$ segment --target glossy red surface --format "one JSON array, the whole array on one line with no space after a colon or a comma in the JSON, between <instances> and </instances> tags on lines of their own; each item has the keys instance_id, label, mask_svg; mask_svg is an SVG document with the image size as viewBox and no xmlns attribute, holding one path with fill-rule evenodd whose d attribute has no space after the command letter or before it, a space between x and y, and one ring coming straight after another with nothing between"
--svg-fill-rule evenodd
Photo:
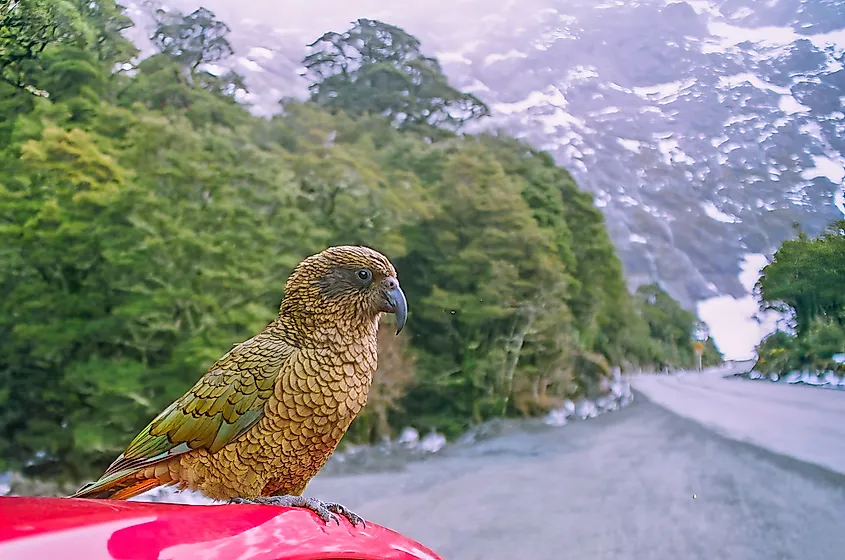
<instances>
[{"instance_id":1,"label":"glossy red surface","mask_svg":"<svg viewBox=\"0 0 845 560\"><path fill-rule=\"evenodd\" d=\"M443 560L431 550L390 530L368 522L366 528L356 528L344 519L327 525L312 512L301 509L254 505L186 505L59 498L0 497L0 560L74 559L87 560L325 560L353 559L364 560Z\"/></svg>"}]
</instances>

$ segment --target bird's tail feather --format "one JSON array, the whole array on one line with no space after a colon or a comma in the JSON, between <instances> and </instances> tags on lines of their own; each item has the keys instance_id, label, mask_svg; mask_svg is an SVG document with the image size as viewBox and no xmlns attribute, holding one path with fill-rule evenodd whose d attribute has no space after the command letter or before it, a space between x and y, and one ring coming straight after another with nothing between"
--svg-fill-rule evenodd
<instances>
[{"instance_id":1,"label":"bird's tail feather","mask_svg":"<svg viewBox=\"0 0 845 560\"><path fill-rule=\"evenodd\" d=\"M107 477L83 487L70 497L73 498L86 498L120 500L125 500L138 495L146 491L161 485L162 482L154 478L139 478L136 471L119 477Z\"/></svg>"}]
</instances>

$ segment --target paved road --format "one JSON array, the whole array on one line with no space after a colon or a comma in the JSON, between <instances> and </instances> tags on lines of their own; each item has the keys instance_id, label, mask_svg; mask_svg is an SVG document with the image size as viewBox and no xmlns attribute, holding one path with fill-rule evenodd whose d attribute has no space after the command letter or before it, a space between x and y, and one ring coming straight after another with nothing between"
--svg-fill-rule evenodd
<instances>
[{"instance_id":1,"label":"paved road","mask_svg":"<svg viewBox=\"0 0 845 560\"><path fill-rule=\"evenodd\" d=\"M845 474L845 391L824 389L802 385L793 385L724 377L727 370L712 370L701 373L684 373L677 375L643 375L635 377L633 386L655 402L678 414L694 420L728 437L756 444L775 452L797 458Z\"/></svg>"},{"instance_id":2,"label":"paved road","mask_svg":"<svg viewBox=\"0 0 845 560\"><path fill-rule=\"evenodd\" d=\"M403 470L350 476L317 476L305 494L339 501L372 520L391 527L427 544L450 560L637 559L804 560L845 558L845 476L721 436L646 400L640 393L632 406L621 411L563 427L511 433L468 447L453 448L429 460L408 464ZM749 389L752 411L777 419L766 405L768 386L761 384L759 389ZM713 407L741 406L731 400L731 391L709 388ZM692 411L691 396L705 388L680 380L672 383L692 385L678 400ZM803 393L781 393L780 397L790 411L804 398ZM648 380L668 402L672 382ZM753 427L757 423L734 409L733 417Z\"/></svg>"}]
</instances>

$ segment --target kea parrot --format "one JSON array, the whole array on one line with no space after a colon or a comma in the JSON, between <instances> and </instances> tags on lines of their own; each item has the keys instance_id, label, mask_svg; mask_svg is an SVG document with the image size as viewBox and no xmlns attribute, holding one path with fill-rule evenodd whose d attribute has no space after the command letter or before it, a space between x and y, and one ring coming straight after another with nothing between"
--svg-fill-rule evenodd
<instances>
[{"instance_id":1,"label":"kea parrot","mask_svg":"<svg viewBox=\"0 0 845 560\"><path fill-rule=\"evenodd\" d=\"M301 496L306 486L332 454L351 422L365 405L377 363L377 331L383 313L395 313L398 335L406 322L407 304L393 265L385 256L365 246L336 246L309 257L296 266L286 283L278 317L257 335L237 345L212 365L190 390L166 408L138 434L98 480L84 486L71 497L124 500L161 485L196 490L210 498L235 503L258 503L311 509L327 523L342 514L355 526L364 520L341 505Z\"/></svg>"}]
</instances>

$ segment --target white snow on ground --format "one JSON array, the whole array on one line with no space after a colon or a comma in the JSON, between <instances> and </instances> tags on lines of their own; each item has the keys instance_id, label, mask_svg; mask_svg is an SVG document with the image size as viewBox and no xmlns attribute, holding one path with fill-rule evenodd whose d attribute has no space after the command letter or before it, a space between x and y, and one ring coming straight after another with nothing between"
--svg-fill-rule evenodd
<instances>
[{"instance_id":1,"label":"white snow on ground","mask_svg":"<svg viewBox=\"0 0 845 560\"><path fill-rule=\"evenodd\" d=\"M845 168L843 159L836 161L826 156L822 156L812 155L814 166L810 168L805 168L801 174L804 179L811 179L822 176L827 177L832 183L841 183L845 177Z\"/></svg>"},{"instance_id":2,"label":"white snow on ground","mask_svg":"<svg viewBox=\"0 0 845 560\"><path fill-rule=\"evenodd\" d=\"M704 0L690 0L686 3L692 7L697 14L708 13L715 16L721 16L721 13L717 5L711 2Z\"/></svg>"},{"instance_id":3,"label":"white snow on ground","mask_svg":"<svg viewBox=\"0 0 845 560\"><path fill-rule=\"evenodd\" d=\"M808 35L798 34L793 28L772 26L760 27L742 27L716 21L710 21L707 25L711 34L719 38L718 45L725 49L734 47L746 41L755 43L765 48L775 49L787 46L796 41L806 39L812 42L818 49L823 50L827 47L833 47L835 57L845 51L845 29L838 30L827 33Z\"/></svg>"},{"instance_id":4,"label":"white snow on ground","mask_svg":"<svg viewBox=\"0 0 845 560\"><path fill-rule=\"evenodd\" d=\"M273 52L267 48L261 47L253 47L248 51L247 57L252 59L261 58L269 60L273 58Z\"/></svg>"},{"instance_id":5,"label":"white snow on ground","mask_svg":"<svg viewBox=\"0 0 845 560\"><path fill-rule=\"evenodd\" d=\"M711 139L710 142L713 147L718 147L722 144L728 141L729 138L725 135L721 135L721 136ZM729 126L729 124L725 122L725 126Z\"/></svg>"},{"instance_id":6,"label":"white snow on ground","mask_svg":"<svg viewBox=\"0 0 845 560\"><path fill-rule=\"evenodd\" d=\"M462 91L470 93L483 92L490 91L490 88L485 84L476 78L471 84L462 88L461 87Z\"/></svg>"},{"instance_id":7,"label":"white snow on ground","mask_svg":"<svg viewBox=\"0 0 845 560\"><path fill-rule=\"evenodd\" d=\"M501 53L496 53L488 55L484 58L484 65L486 66L495 63L495 62L513 59L527 58L527 54L523 52L512 49L506 53L500 54Z\"/></svg>"},{"instance_id":8,"label":"white snow on ground","mask_svg":"<svg viewBox=\"0 0 845 560\"><path fill-rule=\"evenodd\" d=\"M811 121L803 123L799 126L799 130L803 133L812 136L821 142L821 143L826 144L826 141L821 127L818 123L819 122Z\"/></svg>"},{"instance_id":9,"label":"white snow on ground","mask_svg":"<svg viewBox=\"0 0 845 560\"><path fill-rule=\"evenodd\" d=\"M620 109L618 107L610 106L595 112L591 112L589 116L604 115L619 113Z\"/></svg>"},{"instance_id":10,"label":"white snow on ground","mask_svg":"<svg viewBox=\"0 0 845 560\"><path fill-rule=\"evenodd\" d=\"M575 83L584 82L592 78L598 77L598 74L594 66L589 66L579 65L568 70L563 82L568 84L571 83Z\"/></svg>"},{"instance_id":11,"label":"white snow on ground","mask_svg":"<svg viewBox=\"0 0 845 560\"><path fill-rule=\"evenodd\" d=\"M720 350L724 353L725 359L741 360L755 357L754 349L761 339L775 330L784 317L780 314L772 312L759 312L757 299L751 293L761 270L769 262L763 254L746 254L741 265L742 270L739 275L739 279L748 292L747 296L737 298L727 295L716 296L699 302L697 308L699 316L708 326L711 334Z\"/></svg>"},{"instance_id":12,"label":"white snow on ground","mask_svg":"<svg viewBox=\"0 0 845 560\"><path fill-rule=\"evenodd\" d=\"M781 111L787 114L792 114L805 112L809 112L810 108L807 106L800 103L791 95L782 95L779 100L778 106Z\"/></svg>"},{"instance_id":13,"label":"white snow on ground","mask_svg":"<svg viewBox=\"0 0 845 560\"><path fill-rule=\"evenodd\" d=\"M518 116L527 112L530 121L542 126L543 131L552 141L540 146L544 150L552 150L564 146L574 147L575 140L583 140L578 134L571 130L575 128L587 133L596 132L587 126L585 121L569 113L565 109L568 103L560 89L554 86L550 86L542 91L534 91L522 100L510 103L495 103L492 107L494 116ZM574 166L585 165L577 160L570 163ZM583 155L573 152L568 154L571 158ZM566 130L571 134L561 134Z\"/></svg>"},{"instance_id":14,"label":"white snow on ground","mask_svg":"<svg viewBox=\"0 0 845 560\"><path fill-rule=\"evenodd\" d=\"M451 62L467 64L472 64L472 61L465 56L463 52L438 52L434 54L440 63L445 63Z\"/></svg>"},{"instance_id":15,"label":"white snow on ground","mask_svg":"<svg viewBox=\"0 0 845 560\"><path fill-rule=\"evenodd\" d=\"M218 76L222 75L226 72L225 68L221 66L213 64L203 64L202 69L208 72L213 75Z\"/></svg>"},{"instance_id":16,"label":"white snow on ground","mask_svg":"<svg viewBox=\"0 0 845 560\"><path fill-rule=\"evenodd\" d=\"M419 445L422 450L431 453L435 453L441 450L446 444L446 439L444 435L436 432L431 432L420 440Z\"/></svg>"},{"instance_id":17,"label":"white snow on ground","mask_svg":"<svg viewBox=\"0 0 845 560\"><path fill-rule=\"evenodd\" d=\"M843 218L845 218L845 187L842 187L838 192L834 194L834 204L840 211L843 215Z\"/></svg>"},{"instance_id":18,"label":"white snow on ground","mask_svg":"<svg viewBox=\"0 0 845 560\"><path fill-rule=\"evenodd\" d=\"M633 152L638 153L640 152L641 142L635 140L622 138L617 138L617 142L625 148Z\"/></svg>"},{"instance_id":19,"label":"white snow on ground","mask_svg":"<svg viewBox=\"0 0 845 560\"><path fill-rule=\"evenodd\" d=\"M546 104L561 108L567 107L568 103L562 92L556 87L550 86L544 91L533 91L525 98L519 101L508 103L497 103L493 105L494 109L499 112L507 114L523 112L533 107L542 106Z\"/></svg>"},{"instance_id":20,"label":"white snow on ground","mask_svg":"<svg viewBox=\"0 0 845 560\"><path fill-rule=\"evenodd\" d=\"M718 209L712 202L706 200L702 205L707 216L714 220L724 223L739 223L741 220L735 216L727 214Z\"/></svg>"},{"instance_id":21,"label":"white snow on ground","mask_svg":"<svg viewBox=\"0 0 845 560\"><path fill-rule=\"evenodd\" d=\"M632 87L634 93L643 98L647 98L662 99L679 94L682 91L691 87L696 83L696 79L692 78L685 80L681 80L648 86Z\"/></svg>"},{"instance_id":22,"label":"white snow on ground","mask_svg":"<svg viewBox=\"0 0 845 560\"><path fill-rule=\"evenodd\" d=\"M671 137L663 139L658 139L657 144L658 150L662 155L662 160L667 166L671 166L674 163L694 163L694 160L679 147L678 140Z\"/></svg>"},{"instance_id":23,"label":"white snow on ground","mask_svg":"<svg viewBox=\"0 0 845 560\"><path fill-rule=\"evenodd\" d=\"M747 83L761 90L769 90L784 95L788 95L791 93L789 88L777 86L764 81L756 75L751 73L741 73L727 76L720 76L718 82L718 87L735 87Z\"/></svg>"},{"instance_id":24,"label":"white snow on ground","mask_svg":"<svg viewBox=\"0 0 845 560\"><path fill-rule=\"evenodd\" d=\"M256 72L264 72L264 69L257 63L251 60L244 57L238 58L238 63L249 70Z\"/></svg>"},{"instance_id":25,"label":"white snow on ground","mask_svg":"<svg viewBox=\"0 0 845 560\"><path fill-rule=\"evenodd\" d=\"M738 19L746 17L753 14L753 11L749 8L744 6L738 9L729 16L732 19Z\"/></svg>"},{"instance_id":26,"label":"white snow on ground","mask_svg":"<svg viewBox=\"0 0 845 560\"><path fill-rule=\"evenodd\" d=\"M827 156L812 155L813 162L814 166L804 169L801 174L802 178L809 180L818 177L827 177L832 183L842 185L845 178L845 160L842 156L836 155L835 159ZM845 184L833 195L833 203L845 217Z\"/></svg>"},{"instance_id":27,"label":"white snow on ground","mask_svg":"<svg viewBox=\"0 0 845 560\"><path fill-rule=\"evenodd\" d=\"M634 243L645 244L647 243L647 239L644 237L636 234L632 234L629 236L629 240Z\"/></svg>"}]
</instances>

